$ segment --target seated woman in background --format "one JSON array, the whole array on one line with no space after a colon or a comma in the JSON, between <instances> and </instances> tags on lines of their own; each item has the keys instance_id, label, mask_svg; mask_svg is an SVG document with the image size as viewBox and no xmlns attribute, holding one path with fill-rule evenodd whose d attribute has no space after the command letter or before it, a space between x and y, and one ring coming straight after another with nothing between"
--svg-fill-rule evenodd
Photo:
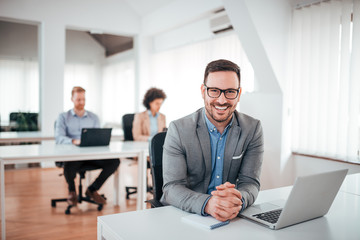
<instances>
[{"instance_id":1,"label":"seated woman in background","mask_svg":"<svg viewBox=\"0 0 360 240\"><path fill-rule=\"evenodd\" d=\"M160 109L163 102L166 98L166 94L161 89L155 88L150 88L146 93L143 100L143 104L147 110L143 112L136 114L134 118L132 131L134 140L137 141L147 141L151 139L156 133L161 132L166 128L166 120L165 115L159 112Z\"/></svg>"}]
</instances>

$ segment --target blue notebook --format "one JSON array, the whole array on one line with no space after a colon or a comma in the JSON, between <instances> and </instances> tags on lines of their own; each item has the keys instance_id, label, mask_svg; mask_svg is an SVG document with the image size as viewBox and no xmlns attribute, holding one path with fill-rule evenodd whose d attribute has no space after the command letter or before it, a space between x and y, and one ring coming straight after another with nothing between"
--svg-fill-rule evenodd
<instances>
[{"instance_id":1,"label":"blue notebook","mask_svg":"<svg viewBox=\"0 0 360 240\"><path fill-rule=\"evenodd\" d=\"M229 220L223 222L216 219L211 216L203 216L196 214L192 214L182 217L182 220L185 222L192 224L192 225L202 227L208 229L214 229L225 225L229 223Z\"/></svg>"}]
</instances>

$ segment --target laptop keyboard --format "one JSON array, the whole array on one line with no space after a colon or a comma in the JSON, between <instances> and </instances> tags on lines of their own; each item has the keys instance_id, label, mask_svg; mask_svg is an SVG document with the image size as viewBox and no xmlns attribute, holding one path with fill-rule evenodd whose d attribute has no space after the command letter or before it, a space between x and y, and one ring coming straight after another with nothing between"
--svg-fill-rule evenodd
<instances>
[{"instance_id":1,"label":"laptop keyboard","mask_svg":"<svg viewBox=\"0 0 360 240\"><path fill-rule=\"evenodd\" d=\"M255 217L264 221L266 221L270 223L275 224L277 222L282 210L283 209L278 209L280 210L275 210L258 214L253 215L253 217Z\"/></svg>"}]
</instances>

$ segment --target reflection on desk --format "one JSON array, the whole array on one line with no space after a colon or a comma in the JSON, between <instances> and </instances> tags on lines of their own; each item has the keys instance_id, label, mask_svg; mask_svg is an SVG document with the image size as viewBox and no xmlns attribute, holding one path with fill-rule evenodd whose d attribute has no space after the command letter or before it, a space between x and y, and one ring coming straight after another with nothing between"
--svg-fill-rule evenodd
<instances>
[{"instance_id":1,"label":"reflection on desk","mask_svg":"<svg viewBox=\"0 0 360 240\"><path fill-rule=\"evenodd\" d=\"M115 214L98 217L98 240L105 239L109 240L118 239L203 239L211 240L228 239L290 239L308 240L314 239L359 239L360 235L360 229L358 225L360 221L360 196L340 191L337 195L332 206L326 216L278 230L272 230L241 218L233 219L228 225L212 230L203 229L186 223L181 221L181 217L190 214L174 207L170 206L133 212ZM291 190L291 187L260 191L256 204L281 198L286 199Z\"/></svg>"}]
</instances>

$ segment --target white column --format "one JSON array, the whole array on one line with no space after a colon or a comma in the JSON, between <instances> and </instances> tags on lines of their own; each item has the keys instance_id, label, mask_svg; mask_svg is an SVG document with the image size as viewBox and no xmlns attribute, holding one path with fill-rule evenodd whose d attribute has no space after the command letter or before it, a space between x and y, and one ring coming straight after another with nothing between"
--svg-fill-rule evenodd
<instances>
[{"instance_id":1,"label":"white column","mask_svg":"<svg viewBox=\"0 0 360 240\"><path fill-rule=\"evenodd\" d=\"M64 78L65 48L65 26L54 22L49 21L41 23L39 34L40 48L40 117L40 125L42 133L49 135L54 135L54 123L58 116L63 110L63 100Z\"/></svg>"}]
</instances>

